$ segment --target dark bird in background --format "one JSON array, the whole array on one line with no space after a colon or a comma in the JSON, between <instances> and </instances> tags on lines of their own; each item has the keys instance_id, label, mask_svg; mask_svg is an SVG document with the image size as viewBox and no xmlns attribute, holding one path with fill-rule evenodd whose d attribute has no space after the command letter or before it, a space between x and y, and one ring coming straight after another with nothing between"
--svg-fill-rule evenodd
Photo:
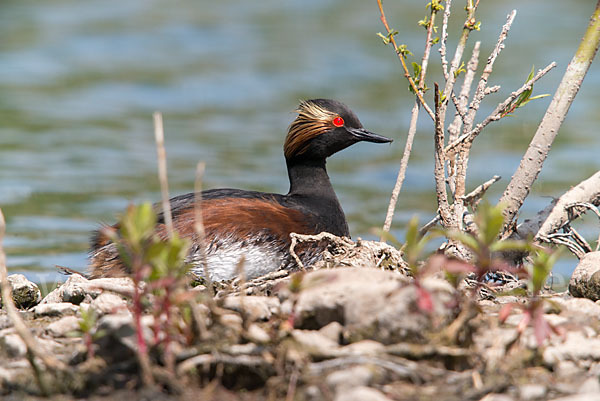
<instances>
[{"instance_id":1,"label":"dark bird in background","mask_svg":"<svg viewBox=\"0 0 600 401\"><path fill-rule=\"evenodd\" d=\"M388 143L393 140L365 130L357 117L347 106L337 101L325 99L316 99L301 102L297 110L298 116L290 125L284 145L284 151L290 184L289 192L285 195L235 189L215 189L203 191L201 207L205 232L207 264L212 281L221 281L236 277L241 257L246 277L250 279L284 268L292 268L297 265L288 250L291 242L290 233L307 234L331 233L335 235L349 237L348 225L343 211L332 186L326 170L326 158L358 142ZM194 273L204 276L204 269L201 260L199 239L194 229L196 195L191 193L175 197L170 200L174 229L183 237L189 238L193 243L186 259L192 264ZM91 257L92 278L125 275L128 269L120 259L115 245L98 230L92 240ZM298 246L297 253L304 265L309 266L318 260L320 249L308 246ZM165 239L167 235L163 217L160 213L156 233Z\"/></svg>"}]
</instances>

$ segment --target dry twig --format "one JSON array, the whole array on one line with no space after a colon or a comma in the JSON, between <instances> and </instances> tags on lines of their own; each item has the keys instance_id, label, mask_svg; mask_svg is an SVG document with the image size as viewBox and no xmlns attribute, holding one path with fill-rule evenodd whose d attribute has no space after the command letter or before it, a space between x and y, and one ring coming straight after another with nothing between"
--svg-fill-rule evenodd
<instances>
[{"instance_id":1,"label":"dry twig","mask_svg":"<svg viewBox=\"0 0 600 401\"><path fill-rule=\"evenodd\" d=\"M443 93L447 97L441 102L440 106L439 117L441 122L441 126L445 126L445 121L446 109L454 87L460 66L460 65L469 34L473 28L475 12L478 4L478 0L474 5L472 0L468 0L466 9L467 11L467 17L465 21L459 42L456 48L454 56L451 63L449 72L445 73L444 74L446 81ZM442 63L447 65L446 54L447 26L448 20L446 17L446 11L449 17L450 9L448 3L444 18L442 32L446 32L446 34L442 35L440 51L442 58Z\"/></svg>"},{"instance_id":2,"label":"dry twig","mask_svg":"<svg viewBox=\"0 0 600 401\"><path fill-rule=\"evenodd\" d=\"M463 130L464 133L470 132L474 122L475 115L480 107L480 103L486 95L487 84L489 77L492 72L495 61L503 48L504 48L504 43L516 15L516 10L513 10L507 17L507 21L503 27L499 36L495 47L489 57L479 82L474 96L471 102Z\"/></svg>"},{"instance_id":3,"label":"dry twig","mask_svg":"<svg viewBox=\"0 0 600 401\"><path fill-rule=\"evenodd\" d=\"M481 199L489 187L502 178L498 175L494 175L491 179L487 181L480 185L468 194L464 196L462 200L466 204L473 206Z\"/></svg>"},{"instance_id":4,"label":"dry twig","mask_svg":"<svg viewBox=\"0 0 600 401\"><path fill-rule=\"evenodd\" d=\"M1 292L4 308L17 333L26 345L27 351L30 356L29 360L35 372L38 379L38 383L43 387L40 370L35 361L35 357L41 360L49 372L65 371L66 367L63 363L45 350L42 349L21 318L12 298L12 290L8 278L8 274L6 264L6 257L3 246L3 242L6 226L4 216L0 208L0 282ZM46 392L44 388L41 388L42 392Z\"/></svg>"},{"instance_id":5,"label":"dry twig","mask_svg":"<svg viewBox=\"0 0 600 401\"><path fill-rule=\"evenodd\" d=\"M403 54L399 48L394 38L393 31L389 26L383 8L382 4L382 0L377 0L380 12L380 18L384 26L395 51L402 65L405 75L405 76L416 95L420 103L433 120L435 115L424 99L422 91L420 91L412 78L410 73L406 65L406 62Z\"/></svg>"},{"instance_id":6,"label":"dry twig","mask_svg":"<svg viewBox=\"0 0 600 401\"><path fill-rule=\"evenodd\" d=\"M471 57L467 65L465 76L458 99L454 103L456 108L456 112L454 120L448 127L448 142L455 141L459 134L462 126L466 117L467 108L471 87L477 70L480 51L480 46L481 42L477 41L474 46ZM455 159L460 155L454 155L446 149L446 153L449 164L448 179L449 188L454 195L456 186L456 165L458 161Z\"/></svg>"},{"instance_id":7,"label":"dry twig","mask_svg":"<svg viewBox=\"0 0 600 401\"><path fill-rule=\"evenodd\" d=\"M425 80L432 44L432 35L434 28L435 18L437 11L432 7L431 15L427 29L426 43L422 59L421 72L419 79L419 88L415 87L414 82L410 76L406 67L404 56L399 52L392 34L391 41L399 57L405 71L405 75L411 84L411 86L417 95L417 99L411 112L411 118L405 146L394 188L389 203L383 228L383 232L389 232L392 222L395 209L405 176L408 163L412 149L417 126L419 106L419 101L424 107L430 116L434 117L429 108L422 98L425 86ZM381 19L389 34L390 29L385 16L382 5L381 0L377 0L381 15ZM379 240L384 241L383 235Z\"/></svg>"},{"instance_id":8,"label":"dry twig","mask_svg":"<svg viewBox=\"0 0 600 401\"><path fill-rule=\"evenodd\" d=\"M169 197L167 173L166 154L164 143L164 134L162 114L156 111L153 115L155 133L155 137L157 149L158 167L159 178L161 190L163 213L165 224L169 237L172 238L173 234L173 225Z\"/></svg>"},{"instance_id":9,"label":"dry twig","mask_svg":"<svg viewBox=\"0 0 600 401\"><path fill-rule=\"evenodd\" d=\"M495 109L479 124L473 129L471 131L464 134L451 143L446 148L446 152L450 151L462 143L467 142L472 142L479 133L491 122L499 120L506 115L502 112L507 109L512 103L516 99L524 92L531 89L536 82L557 65L554 61L543 69L539 70L535 76L524 84L521 88L511 93L511 95L501 103L497 105Z\"/></svg>"}]
</instances>

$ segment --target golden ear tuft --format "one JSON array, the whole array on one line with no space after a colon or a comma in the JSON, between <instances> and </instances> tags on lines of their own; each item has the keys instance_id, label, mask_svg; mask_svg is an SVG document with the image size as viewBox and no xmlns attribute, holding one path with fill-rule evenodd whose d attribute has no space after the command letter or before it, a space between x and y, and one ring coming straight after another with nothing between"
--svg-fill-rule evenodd
<instances>
[{"instance_id":1,"label":"golden ear tuft","mask_svg":"<svg viewBox=\"0 0 600 401\"><path fill-rule=\"evenodd\" d=\"M292 122L289 128L287 136L284 145L284 152L286 159L299 155L306 151L311 140L332 128L332 120L338 115L310 101L303 101L295 111L300 115Z\"/></svg>"}]
</instances>

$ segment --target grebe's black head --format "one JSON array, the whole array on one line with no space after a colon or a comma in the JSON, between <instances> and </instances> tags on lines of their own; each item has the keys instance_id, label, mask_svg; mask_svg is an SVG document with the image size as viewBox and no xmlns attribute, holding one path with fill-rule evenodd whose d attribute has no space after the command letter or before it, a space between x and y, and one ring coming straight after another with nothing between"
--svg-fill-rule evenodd
<instances>
[{"instance_id":1,"label":"grebe's black head","mask_svg":"<svg viewBox=\"0 0 600 401\"><path fill-rule=\"evenodd\" d=\"M301 102L297 110L299 115L290 125L284 146L284 153L287 161L302 159L322 160L343 149L357 142L364 141L378 143L390 143L392 139L372 133L364 129L357 116L344 104L335 100L323 99L314 99Z\"/></svg>"}]
</instances>

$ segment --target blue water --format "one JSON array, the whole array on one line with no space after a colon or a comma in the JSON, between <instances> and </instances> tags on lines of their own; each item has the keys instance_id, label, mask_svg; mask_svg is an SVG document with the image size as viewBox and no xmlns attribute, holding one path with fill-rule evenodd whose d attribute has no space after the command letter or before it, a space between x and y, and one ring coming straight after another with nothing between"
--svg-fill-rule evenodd
<instances>
[{"instance_id":1,"label":"blue water","mask_svg":"<svg viewBox=\"0 0 600 401\"><path fill-rule=\"evenodd\" d=\"M206 161L205 188L234 187L286 193L288 183L280 147L298 99L318 97L338 98L352 107L368 129L397 139L391 146L361 144L335 156L328 164L331 178L346 212L353 236L372 238L369 229L382 224L404 144L412 100L394 54L374 34L383 30L375 3L356 0L227 2L191 1L163 2L147 0L103 1L48 0L44 2L15 0L0 2L0 204L7 218L6 248L10 272L20 272L39 282L58 279L54 264L85 270L88 234L102 222L113 222L128 203L159 200L151 115L156 109L164 113L171 191L173 195L192 191L196 162ZM482 42L482 61L486 58L508 13L513 7L520 11L489 83L503 85L500 94L492 95L481 111L487 111L523 83L532 65L540 68L555 60L560 65L536 87L535 93L553 93L578 43L593 7L589 1L531 1L480 2L481 31L471 35ZM598 149L600 67L593 65L573 106L539 180L521 214L526 217L599 168ZM490 199L497 199L513 173L550 100L542 99L489 128L476 142L469 165L469 184L472 188L497 173L504 178L490 192ZM425 222L436 212L433 182L431 121L423 114L395 221L394 232L401 239L405 222L416 214ZM425 15L425 2L407 1L385 3L391 25L399 31L398 40L420 55L424 31L415 23ZM598 222L588 218L578 229L591 240L597 237ZM461 6L456 2L451 34L456 34L462 25ZM431 85L441 81L436 52L432 53ZM574 259L565 259L556 270L566 275L573 269Z\"/></svg>"}]
</instances>

